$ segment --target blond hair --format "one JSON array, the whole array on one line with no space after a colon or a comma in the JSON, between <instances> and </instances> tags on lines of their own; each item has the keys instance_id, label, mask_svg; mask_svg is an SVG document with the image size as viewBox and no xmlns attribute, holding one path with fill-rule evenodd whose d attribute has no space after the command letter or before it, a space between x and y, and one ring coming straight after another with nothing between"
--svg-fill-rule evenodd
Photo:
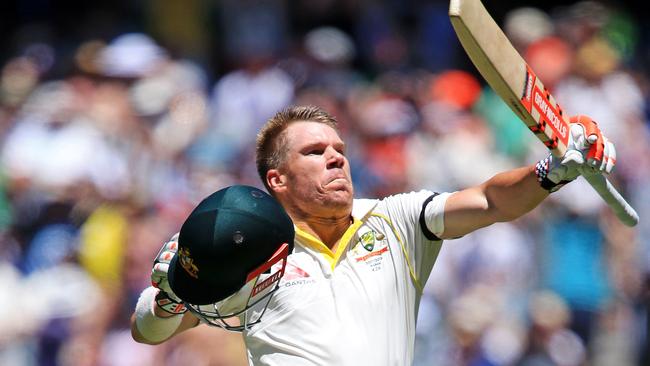
<instances>
[{"instance_id":1,"label":"blond hair","mask_svg":"<svg viewBox=\"0 0 650 366\"><path fill-rule=\"evenodd\" d=\"M269 193L273 194L266 180L266 175L269 170L276 169L282 165L285 161L288 149L285 131L291 123L302 121L306 121L326 124L334 129L338 132L338 124L335 118L327 112L319 107L311 105L305 106L292 106L284 109L278 112L271 118L266 123L258 133L256 141L256 164L259 176Z\"/></svg>"}]
</instances>

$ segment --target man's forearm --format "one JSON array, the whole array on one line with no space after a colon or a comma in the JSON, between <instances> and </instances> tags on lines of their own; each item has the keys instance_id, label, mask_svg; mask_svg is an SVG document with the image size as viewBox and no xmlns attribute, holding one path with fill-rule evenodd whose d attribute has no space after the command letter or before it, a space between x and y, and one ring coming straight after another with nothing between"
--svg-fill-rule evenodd
<instances>
[{"instance_id":1,"label":"man's forearm","mask_svg":"<svg viewBox=\"0 0 650 366\"><path fill-rule=\"evenodd\" d=\"M535 166L529 166L497 174L493 177L481 185L486 197L489 209L494 218L494 222L511 221L527 213L536 207L549 195L548 191L544 190L540 185L534 170Z\"/></svg>"},{"instance_id":2,"label":"man's forearm","mask_svg":"<svg viewBox=\"0 0 650 366\"><path fill-rule=\"evenodd\" d=\"M188 312L174 315L166 312L156 305L154 299L156 289L149 287L143 291L136 306L136 310L131 318L131 328L133 339L138 342L149 344L157 344L161 343L174 335L198 325L198 319Z\"/></svg>"},{"instance_id":3,"label":"man's forearm","mask_svg":"<svg viewBox=\"0 0 650 366\"><path fill-rule=\"evenodd\" d=\"M150 344L158 344L170 337L175 333L181 323L182 315L160 317L155 313L160 310L154 302L155 294L158 290L150 286L142 292L138 300L135 311L131 319L131 327L133 339L138 342Z\"/></svg>"},{"instance_id":4,"label":"man's forearm","mask_svg":"<svg viewBox=\"0 0 650 366\"><path fill-rule=\"evenodd\" d=\"M533 209L548 196L548 192L540 187L533 166L516 169L498 174L480 185L456 192L447 199L445 207L444 224L444 232L440 238L452 238L464 235L478 229L492 224L496 222L511 221L523 215Z\"/></svg>"}]
</instances>

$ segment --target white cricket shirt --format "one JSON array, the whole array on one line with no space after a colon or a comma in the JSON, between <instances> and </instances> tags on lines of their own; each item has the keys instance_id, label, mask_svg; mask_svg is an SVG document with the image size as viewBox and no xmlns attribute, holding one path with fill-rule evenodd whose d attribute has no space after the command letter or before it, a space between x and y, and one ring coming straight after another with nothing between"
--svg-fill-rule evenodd
<instances>
[{"instance_id":1,"label":"white cricket shirt","mask_svg":"<svg viewBox=\"0 0 650 366\"><path fill-rule=\"evenodd\" d=\"M427 239L420 225L420 215L425 201L434 194L425 190L387 197L381 200L354 200L352 215L355 221L343 236L335 253L314 237L297 229L295 250L288 258L285 274L261 322L244 334L250 365L321 365L352 366L411 365L413 357L416 319L423 286L431 271L441 246L441 241ZM434 196L427 206L425 220L429 231L440 234L443 230L443 212L447 194Z\"/></svg>"}]
</instances>

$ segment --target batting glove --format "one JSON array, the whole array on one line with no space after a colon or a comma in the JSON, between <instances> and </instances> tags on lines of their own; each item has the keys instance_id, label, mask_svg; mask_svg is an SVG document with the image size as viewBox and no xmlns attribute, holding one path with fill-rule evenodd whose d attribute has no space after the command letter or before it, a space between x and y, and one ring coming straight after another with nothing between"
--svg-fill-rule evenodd
<instances>
[{"instance_id":1,"label":"batting glove","mask_svg":"<svg viewBox=\"0 0 650 366\"><path fill-rule=\"evenodd\" d=\"M175 234L168 242L164 243L157 256L154 263L151 275L151 280L152 286L158 288L158 293L155 298L156 303L158 307L167 312L176 315L185 313L187 310L181 299L174 294L169 285L167 276L170 262L178 250L178 234Z\"/></svg>"},{"instance_id":2,"label":"batting glove","mask_svg":"<svg viewBox=\"0 0 650 366\"><path fill-rule=\"evenodd\" d=\"M576 179L578 175L608 174L612 172L616 161L616 151L614 145L602 134L595 121L584 115L570 117L570 133L567 151L563 157L557 158L551 155L537 163L535 170L541 187L553 193L566 184Z\"/></svg>"}]
</instances>

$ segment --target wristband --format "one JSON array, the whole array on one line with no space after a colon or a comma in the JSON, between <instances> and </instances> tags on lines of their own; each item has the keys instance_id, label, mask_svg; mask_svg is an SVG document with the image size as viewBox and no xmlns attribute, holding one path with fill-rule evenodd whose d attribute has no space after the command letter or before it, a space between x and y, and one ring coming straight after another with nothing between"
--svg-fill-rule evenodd
<instances>
[{"instance_id":1,"label":"wristband","mask_svg":"<svg viewBox=\"0 0 650 366\"><path fill-rule=\"evenodd\" d=\"M135 320L137 329L143 337L152 342L162 342L173 335L180 325L183 318L182 316L173 316L165 318L159 317L154 314L153 309L156 293L159 291L153 287L147 287L141 294L138 300L135 311Z\"/></svg>"},{"instance_id":2,"label":"wristband","mask_svg":"<svg viewBox=\"0 0 650 366\"><path fill-rule=\"evenodd\" d=\"M541 160L536 164L535 168L535 172L538 181L541 187L546 190L552 193L558 190L571 181L569 180L563 180L557 183L553 182L548 178L548 174L550 170L551 165L553 161L553 156L549 154L549 156Z\"/></svg>"}]
</instances>

